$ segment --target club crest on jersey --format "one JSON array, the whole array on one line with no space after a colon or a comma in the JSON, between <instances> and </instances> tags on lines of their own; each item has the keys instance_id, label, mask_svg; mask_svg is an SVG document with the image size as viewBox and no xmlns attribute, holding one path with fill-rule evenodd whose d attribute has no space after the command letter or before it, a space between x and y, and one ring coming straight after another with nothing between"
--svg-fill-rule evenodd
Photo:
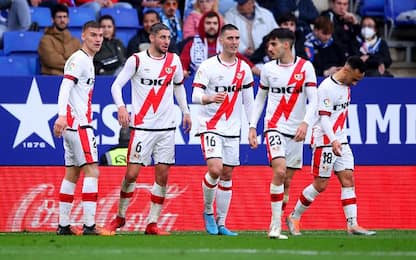
<instances>
[{"instance_id":1,"label":"club crest on jersey","mask_svg":"<svg viewBox=\"0 0 416 260\"><path fill-rule=\"evenodd\" d=\"M236 78L239 80L241 80L243 76L242 72L238 72L240 73L237 73Z\"/></svg>"},{"instance_id":2,"label":"club crest on jersey","mask_svg":"<svg viewBox=\"0 0 416 260\"><path fill-rule=\"evenodd\" d=\"M332 104L331 103L329 99L324 99L324 101L323 102L326 107L328 107Z\"/></svg>"},{"instance_id":3,"label":"club crest on jersey","mask_svg":"<svg viewBox=\"0 0 416 260\"><path fill-rule=\"evenodd\" d=\"M172 68L171 67L167 67L165 70L165 71L167 74L171 74L172 72Z\"/></svg>"},{"instance_id":4,"label":"club crest on jersey","mask_svg":"<svg viewBox=\"0 0 416 260\"><path fill-rule=\"evenodd\" d=\"M303 74L301 73L296 74L294 75L294 79L297 81L301 81L303 78Z\"/></svg>"}]
</instances>

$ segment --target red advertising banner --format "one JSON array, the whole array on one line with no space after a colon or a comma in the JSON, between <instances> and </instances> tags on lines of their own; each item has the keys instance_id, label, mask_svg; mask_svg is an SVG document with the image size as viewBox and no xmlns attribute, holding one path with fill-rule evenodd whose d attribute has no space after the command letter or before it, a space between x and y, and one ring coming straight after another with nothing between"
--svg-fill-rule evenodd
<instances>
[{"instance_id":1,"label":"red advertising banner","mask_svg":"<svg viewBox=\"0 0 416 260\"><path fill-rule=\"evenodd\" d=\"M58 219L58 195L61 181L65 171L64 167L0 167L0 181L1 185L0 202L0 232L21 231L55 231ZM416 166L394 167L363 166L356 167L355 174L359 224L365 227L375 229L416 229ZM233 177L233 196L227 224L233 230L268 230L270 218L270 202L269 188L272 170L266 166L242 166L235 169ZM171 170L167 195L159 223L160 228L172 231L199 231L204 229L202 219L202 201L201 180L207 169L202 166L174 166ZM346 224L340 200L340 187L337 179L334 175L327 190L318 197L302 218L302 229L316 230L345 229ZM98 225L103 225L111 220L117 212L120 183L124 175L125 167L100 167L99 195L96 219ZM154 178L152 166L143 169L138 179L135 193L127 214L127 222L122 231L144 231L149 208L150 191ZM309 167L305 167L302 171L297 172L293 180L289 202L285 215L289 214L303 188L311 182L312 177L309 173ZM81 187L83 179L80 179L76 191L72 214L72 223L82 225Z\"/></svg>"}]
</instances>

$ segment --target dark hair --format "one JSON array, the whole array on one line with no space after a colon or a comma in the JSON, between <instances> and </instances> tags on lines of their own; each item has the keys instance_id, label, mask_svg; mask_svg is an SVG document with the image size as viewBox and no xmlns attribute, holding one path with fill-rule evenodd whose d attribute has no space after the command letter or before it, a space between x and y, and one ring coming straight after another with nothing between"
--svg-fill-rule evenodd
<instances>
[{"instance_id":1,"label":"dark hair","mask_svg":"<svg viewBox=\"0 0 416 260\"><path fill-rule=\"evenodd\" d=\"M55 18L56 13L60 12L64 12L68 14L66 15L69 15L69 11L67 6L62 4L56 4L51 10L51 14L52 18Z\"/></svg>"},{"instance_id":2,"label":"dark hair","mask_svg":"<svg viewBox=\"0 0 416 260\"><path fill-rule=\"evenodd\" d=\"M86 29L91 28L101 28L100 22L99 24L97 21L91 20L87 22L83 25L82 31L83 33Z\"/></svg>"},{"instance_id":3,"label":"dark hair","mask_svg":"<svg viewBox=\"0 0 416 260\"><path fill-rule=\"evenodd\" d=\"M107 14L108 15L103 15L99 18L98 22L101 24L102 21L105 20L111 20L113 24L114 25L115 25L115 21L113 17L112 16Z\"/></svg>"},{"instance_id":4,"label":"dark hair","mask_svg":"<svg viewBox=\"0 0 416 260\"><path fill-rule=\"evenodd\" d=\"M150 33L154 35L158 33L158 32L162 30L166 30L170 31L168 27L164 24L159 22L160 23L156 23L152 25L150 29Z\"/></svg>"},{"instance_id":5,"label":"dark hair","mask_svg":"<svg viewBox=\"0 0 416 260\"><path fill-rule=\"evenodd\" d=\"M290 30L286 28L275 28L277 29L273 29L268 35L267 40L278 39L282 41L284 41L285 40L290 42L290 45L292 45L295 40L295 34Z\"/></svg>"},{"instance_id":6,"label":"dark hair","mask_svg":"<svg viewBox=\"0 0 416 260\"><path fill-rule=\"evenodd\" d=\"M282 14L282 15L278 17L277 21L278 25L280 25L286 22L292 21L293 22L296 24L296 19L295 15L291 14L293 13L287 12L289 13Z\"/></svg>"},{"instance_id":7,"label":"dark hair","mask_svg":"<svg viewBox=\"0 0 416 260\"><path fill-rule=\"evenodd\" d=\"M156 15L156 17L158 20L159 22L160 20L160 16L158 12L153 9L151 9L147 10L145 13L144 11L143 18L147 15L152 14Z\"/></svg>"},{"instance_id":8,"label":"dark hair","mask_svg":"<svg viewBox=\"0 0 416 260\"><path fill-rule=\"evenodd\" d=\"M116 26L114 18L110 15L106 14L107 15L102 15L98 20L98 22L101 26L101 22L104 20L110 20L112 23L114 28L112 36L111 36L112 38L115 37L116 33Z\"/></svg>"},{"instance_id":9,"label":"dark hair","mask_svg":"<svg viewBox=\"0 0 416 260\"><path fill-rule=\"evenodd\" d=\"M351 56L347 58L346 64L350 66L353 70L357 69L362 73L364 73L366 69L365 63L362 60L359 56Z\"/></svg>"},{"instance_id":10,"label":"dark hair","mask_svg":"<svg viewBox=\"0 0 416 260\"><path fill-rule=\"evenodd\" d=\"M334 31L334 26L330 19L328 17L324 16L320 16L316 18L314 22L314 29L321 30L325 34L332 34Z\"/></svg>"},{"instance_id":11,"label":"dark hair","mask_svg":"<svg viewBox=\"0 0 416 260\"><path fill-rule=\"evenodd\" d=\"M236 30L238 31L239 30L238 27L234 26L236 25L230 24L226 24L222 26L220 32L221 36L225 31Z\"/></svg>"},{"instance_id":12,"label":"dark hair","mask_svg":"<svg viewBox=\"0 0 416 260\"><path fill-rule=\"evenodd\" d=\"M219 18L219 16L217 12L215 11L211 11L213 10L206 12L205 14L205 18L210 18L215 17Z\"/></svg>"}]
</instances>

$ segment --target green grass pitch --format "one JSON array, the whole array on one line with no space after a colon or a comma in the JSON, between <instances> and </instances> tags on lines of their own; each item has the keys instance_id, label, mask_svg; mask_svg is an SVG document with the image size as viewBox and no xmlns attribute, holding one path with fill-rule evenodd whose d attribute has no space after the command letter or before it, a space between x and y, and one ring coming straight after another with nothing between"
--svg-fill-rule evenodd
<instances>
[{"instance_id":1,"label":"green grass pitch","mask_svg":"<svg viewBox=\"0 0 416 260\"><path fill-rule=\"evenodd\" d=\"M225 260L236 259L309 259L333 259L337 260L346 259L354 260L361 259L416 259L416 231L380 230L376 236L368 237L347 235L345 231L303 231L303 235L298 237L290 236L288 240L267 239L266 232L241 232L238 237L213 236L200 232L178 232L166 237L146 236L141 233L123 233L112 237L70 236L57 236L52 233L0 233L0 259L4 260L21 259L71 260L86 259L114 260L135 259L156 259L160 260L171 259L194 259L199 260L208 259L212 260L217 259Z\"/></svg>"}]
</instances>

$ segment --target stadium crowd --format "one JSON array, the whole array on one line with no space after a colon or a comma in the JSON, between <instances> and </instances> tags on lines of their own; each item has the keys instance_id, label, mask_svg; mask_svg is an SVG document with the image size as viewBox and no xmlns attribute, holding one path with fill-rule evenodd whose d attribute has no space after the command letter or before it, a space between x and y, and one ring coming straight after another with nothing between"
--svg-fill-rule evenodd
<instances>
[{"instance_id":1,"label":"stadium crowd","mask_svg":"<svg viewBox=\"0 0 416 260\"><path fill-rule=\"evenodd\" d=\"M172 39L169 50L176 53L193 66L193 62L199 62L221 51L220 47L210 41L210 36L206 37L201 19L207 12L217 12L220 27L226 23L232 23L240 29L240 40L239 53L248 61L254 75L259 75L263 64L270 60L265 44L267 34L276 28L291 25L296 35L296 44L293 50L294 54L309 59L315 67L317 76L329 76L339 70L349 56L359 55L368 67L367 76L377 76L392 77L393 73L389 72L392 61L387 40L383 39L382 18L374 17L360 16L351 5L366 1L328 0L325 11L316 7L316 1L308 0L297 1L293 0L266 1L260 0L230 0L226 1L210 0L188 0L184 1L174 0L77 0L73 1L67 0L0 0L0 47L8 44L2 37L6 31L37 31L45 34L38 45L38 53L30 53L30 57L36 56L36 62L41 64L35 68L34 74L55 75L62 75L64 62L79 46L76 39L80 40L79 28L75 28L71 23L71 19L78 20L78 14L71 9L78 8L90 10L96 20L101 22L104 27L112 27L111 31L104 35L105 40L102 48L95 58L96 75L116 75L126 59L135 52L145 49L149 44L149 29L152 24L160 21L169 27ZM135 10L138 27L128 31L119 30L118 22L119 17L113 17L102 10L111 8ZM31 20L33 11L38 8L51 8L52 24L48 27L41 26L37 20ZM66 19L57 15L68 7ZM192 75L192 70L185 66L185 76ZM0 50L2 56L14 56L10 53ZM207 50L207 55L202 53Z\"/></svg>"}]
</instances>

